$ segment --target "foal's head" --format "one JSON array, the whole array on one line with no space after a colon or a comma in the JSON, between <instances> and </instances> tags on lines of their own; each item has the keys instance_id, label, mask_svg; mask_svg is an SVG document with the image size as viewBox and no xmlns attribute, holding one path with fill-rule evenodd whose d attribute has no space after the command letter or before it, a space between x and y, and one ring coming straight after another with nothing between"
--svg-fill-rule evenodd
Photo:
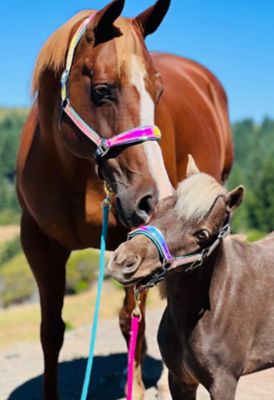
<instances>
[{"instance_id":1,"label":"foal's head","mask_svg":"<svg viewBox=\"0 0 274 400\"><path fill-rule=\"evenodd\" d=\"M178 257L194 252L208 245L215 238L219 231L229 218L232 211L239 206L243 198L244 188L240 186L229 192L212 177L204 173L200 173L193 159L190 155L187 170L187 179L180 183L175 194L161 201L151 220L151 224L162 232L173 256ZM131 284L154 273L162 267L157 249L150 239L141 234L120 245L113 255L108 268L114 277L123 284Z\"/></svg>"},{"instance_id":2,"label":"foal's head","mask_svg":"<svg viewBox=\"0 0 274 400\"><path fill-rule=\"evenodd\" d=\"M139 126L154 125L155 109L163 89L161 77L155 68L144 41L146 36L152 33L158 28L168 9L170 0L159 0L152 6L134 19L120 17L124 4L124 0L114 0L101 10L96 12L90 21L85 32L76 48L70 73L68 86L70 103L83 120L103 138L109 138L117 134ZM161 150L158 143L150 141L121 149L100 165L100 173L117 195L117 208L121 221L127 226L136 226L148 220L159 200L171 194L172 188L164 166ZM81 13L62 27L49 40L38 60L35 75L36 81L40 71L45 68L43 56L47 50L47 57L52 68L62 72L67 50L73 35L84 19L93 12L89 11ZM65 115L62 122L62 130L60 134L69 151L79 157L91 159L95 149L93 145ZM58 48L58 39L68 30L66 46L60 52ZM63 61L58 64L56 57ZM58 80L61 76L56 73Z\"/></svg>"}]
</instances>

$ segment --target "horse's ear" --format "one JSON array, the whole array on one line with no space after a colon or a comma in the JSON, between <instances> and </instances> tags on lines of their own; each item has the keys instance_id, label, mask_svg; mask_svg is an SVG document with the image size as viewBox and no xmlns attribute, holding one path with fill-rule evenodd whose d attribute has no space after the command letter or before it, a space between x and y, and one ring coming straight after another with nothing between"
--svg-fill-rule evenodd
<instances>
[{"instance_id":1,"label":"horse's ear","mask_svg":"<svg viewBox=\"0 0 274 400\"><path fill-rule=\"evenodd\" d=\"M197 166L192 156L189 153L188 157L188 161L186 173L186 177L188 178L193 175L200 173L200 171Z\"/></svg>"},{"instance_id":2,"label":"horse's ear","mask_svg":"<svg viewBox=\"0 0 274 400\"><path fill-rule=\"evenodd\" d=\"M108 4L102 9L95 14L94 18L92 18L86 32L87 39L90 41L94 40L95 45L104 42L108 40L114 36L119 36L119 30L113 26L114 21L120 16L124 7L125 0L114 0Z\"/></svg>"},{"instance_id":3,"label":"horse's ear","mask_svg":"<svg viewBox=\"0 0 274 400\"><path fill-rule=\"evenodd\" d=\"M141 28L141 29L143 33L144 37L152 33L158 28L166 14L169 8L171 0L158 0L155 4L140 14L135 18L135 20Z\"/></svg>"},{"instance_id":4,"label":"horse's ear","mask_svg":"<svg viewBox=\"0 0 274 400\"><path fill-rule=\"evenodd\" d=\"M226 203L228 211L230 212L237 208L242 202L243 201L244 193L245 191L244 186L240 185L233 190L229 192L226 196Z\"/></svg>"}]
</instances>

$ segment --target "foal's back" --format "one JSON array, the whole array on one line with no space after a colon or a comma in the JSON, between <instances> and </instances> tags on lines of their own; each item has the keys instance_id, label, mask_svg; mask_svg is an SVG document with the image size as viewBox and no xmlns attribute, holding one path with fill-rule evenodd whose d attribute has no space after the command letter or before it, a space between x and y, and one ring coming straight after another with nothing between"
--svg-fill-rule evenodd
<instances>
[{"instance_id":1,"label":"foal's back","mask_svg":"<svg viewBox=\"0 0 274 400\"><path fill-rule=\"evenodd\" d=\"M238 333L238 341L241 345L238 350L240 352L242 348L248 350L248 360L242 373L245 374L260 370L274 365L274 315L273 311L274 307L274 234L272 233L263 239L253 243L249 243L240 239L235 235L225 240L225 252L227 259L227 267L230 283L227 297L224 300L224 311L225 309L225 304L230 305L232 309L228 310L228 316Z\"/></svg>"}]
</instances>

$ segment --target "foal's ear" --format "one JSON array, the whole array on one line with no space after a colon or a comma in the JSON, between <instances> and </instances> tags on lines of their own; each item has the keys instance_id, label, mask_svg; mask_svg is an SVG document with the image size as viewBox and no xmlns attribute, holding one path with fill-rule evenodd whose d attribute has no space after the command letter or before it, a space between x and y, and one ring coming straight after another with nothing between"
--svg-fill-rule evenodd
<instances>
[{"instance_id":1,"label":"foal's ear","mask_svg":"<svg viewBox=\"0 0 274 400\"><path fill-rule=\"evenodd\" d=\"M155 4L140 14L135 18L135 20L141 28L143 33L144 37L152 33L158 28L166 14L169 8L171 0L158 0Z\"/></svg>"},{"instance_id":2,"label":"foal's ear","mask_svg":"<svg viewBox=\"0 0 274 400\"><path fill-rule=\"evenodd\" d=\"M188 155L188 160L186 173L186 177L188 178L193 175L200 173L200 171L197 166L195 162L193 157L189 154Z\"/></svg>"},{"instance_id":3,"label":"foal's ear","mask_svg":"<svg viewBox=\"0 0 274 400\"><path fill-rule=\"evenodd\" d=\"M229 212L233 211L235 209L242 203L245 191L244 186L241 185L236 188L228 193L226 196L226 204Z\"/></svg>"},{"instance_id":4,"label":"foal's ear","mask_svg":"<svg viewBox=\"0 0 274 400\"><path fill-rule=\"evenodd\" d=\"M104 42L110 39L115 36L119 36L120 32L119 29L113 26L114 21L120 16L124 7L125 0L114 0L104 7L104 8L97 12L91 20L89 25L86 31L86 36L89 41L95 40L95 45Z\"/></svg>"}]
</instances>

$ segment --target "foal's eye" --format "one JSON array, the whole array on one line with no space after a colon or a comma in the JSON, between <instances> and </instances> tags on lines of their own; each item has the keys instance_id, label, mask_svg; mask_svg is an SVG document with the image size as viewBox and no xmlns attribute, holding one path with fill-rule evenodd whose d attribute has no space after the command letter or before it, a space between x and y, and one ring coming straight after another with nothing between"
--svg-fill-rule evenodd
<instances>
[{"instance_id":1,"label":"foal's eye","mask_svg":"<svg viewBox=\"0 0 274 400\"><path fill-rule=\"evenodd\" d=\"M98 84L91 87L91 97L95 104L99 106L106 102L115 101L115 90L114 86L106 84Z\"/></svg>"},{"instance_id":2,"label":"foal's eye","mask_svg":"<svg viewBox=\"0 0 274 400\"><path fill-rule=\"evenodd\" d=\"M203 229L198 231L194 234L195 238L199 241L203 241L206 240L210 237L210 233L205 229Z\"/></svg>"}]
</instances>

